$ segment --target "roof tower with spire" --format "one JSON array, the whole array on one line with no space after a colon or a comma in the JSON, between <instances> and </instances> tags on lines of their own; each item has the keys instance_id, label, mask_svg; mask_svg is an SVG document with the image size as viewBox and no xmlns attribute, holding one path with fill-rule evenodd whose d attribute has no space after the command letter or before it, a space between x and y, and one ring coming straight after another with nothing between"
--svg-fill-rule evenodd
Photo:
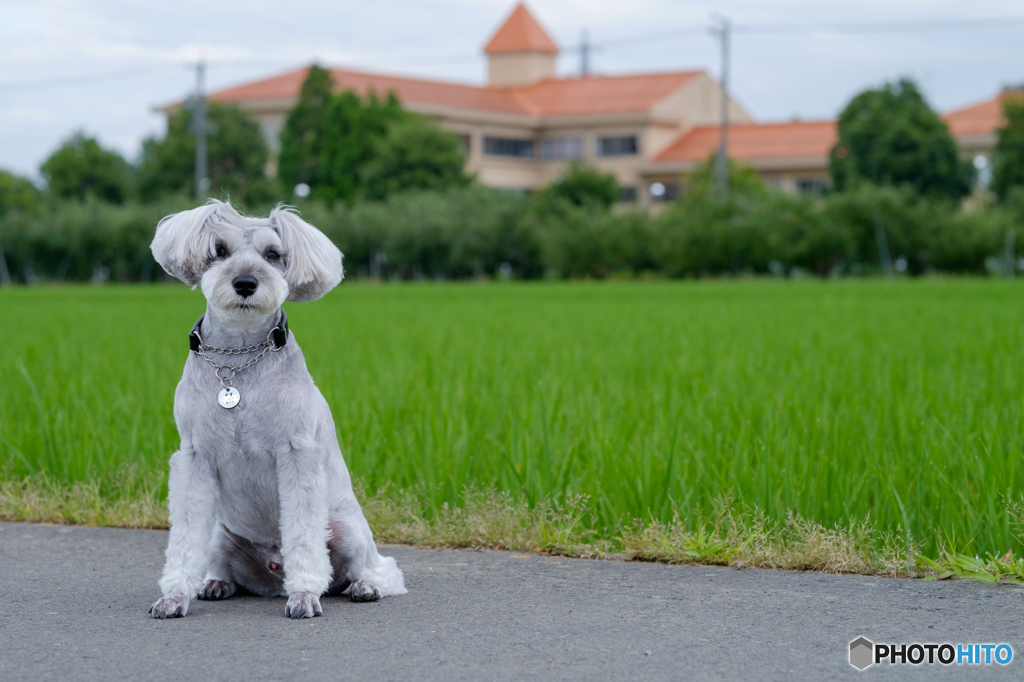
<instances>
[{"instance_id":1,"label":"roof tower with spire","mask_svg":"<svg viewBox=\"0 0 1024 682\"><path fill-rule=\"evenodd\" d=\"M520 2L484 47L488 62L488 84L493 87L510 87L530 85L556 76L556 57L559 51L558 46L524 4Z\"/></svg>"},{"instance_id":2,"label":"roof tower with spire","mask_svg":"<svg viewBox=\"0 0 1024 682\"><path fill-rule=\"evenodd\" d=\"M557 45L523 3L518 3L506 20L498 29L484 48L486 55L511 52L539 52L547 54L556 54L560 51Z\"/></svg>"}]
</instances>

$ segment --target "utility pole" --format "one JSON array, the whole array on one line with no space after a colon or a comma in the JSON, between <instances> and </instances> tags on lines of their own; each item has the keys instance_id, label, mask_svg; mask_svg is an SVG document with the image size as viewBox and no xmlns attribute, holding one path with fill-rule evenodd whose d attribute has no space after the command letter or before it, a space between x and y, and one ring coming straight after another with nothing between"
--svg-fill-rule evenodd
<instances>
[{"instance_id":1,"label":"utility pole","mask_svg":"<svg viewBox=\"0 0 1024 682\"><path fill-rule=\"evenodd\" d=\"M581 63L580 68L581 76L586 78L590 73L590 46L588 36L588 32L584 29L582 32L580 50Z\"/></svg>"},{"instance_id":2,"label":"utility pole","mask_svg":"<svg viewBox=\"0 0 1024 682\"><path fill-rule=\"evenodd\" d=\"M728 17L717 15L719 26L711 31L720 39L721 55L720 95L721 101L720 140L716 158L715 171L715 181L718 190L722 197L728 195L728 136L729 122L728 107L729 103L728 94L728 83L731 25Z\"/></svg>"},{"instance_id":3,"label":"utility pole","mask_svg":"<svg viewBox=\"0 0 1024 682\"><path fill-rule=\"evenodd\" d=\"M1015 275L1016 263L1015 248L1015 232L1009 228L1005 233L1004 250L1004 276L1009 279L1013 279Z\"/></svg>"},{"instance_id":4,"label":"utility pole","mask_svg":"<svg viewBox=\"0 0 1024 682\"><path fill-rule=\"evenodd\" d=\"M893 276L893 265L888 245L883 222L880 218L875 217L874 222L874 227L877 246L884 277L890 280Z\"/></svg>"},{"instance_id":5,"label":"utility pole","mask_svg":"<svg viewBox=\"0 0 1024 682\"><path fill-rule=\"evenodd\" d=\"M201 58L196 64L196 91L191 103L192 107L192 130L196 139L195 152L195 190L197 202L202 202L205 198L211 183L208 177L207 150L207 107L205 91L205 77L206 63Z\"/></svg>"},{"instance_id":6,"label":"utility pole","mask_svg":"<svg viewBox=\"0 0 1024 682\"><path fill-rule=\"evenodd\" d=\"M0 287L6 287L11 285L11 278L7 266L4 252L2 246L0 246Z\"/></svg>"}]
</instances>

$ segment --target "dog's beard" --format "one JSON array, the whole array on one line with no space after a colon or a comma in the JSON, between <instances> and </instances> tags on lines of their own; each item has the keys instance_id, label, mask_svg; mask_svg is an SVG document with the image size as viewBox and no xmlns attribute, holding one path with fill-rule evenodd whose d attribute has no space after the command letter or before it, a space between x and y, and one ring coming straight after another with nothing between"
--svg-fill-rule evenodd
<instances>
[{"instance_id":1,"label":"dog's beard","mask_svg":"<svg viewBox=\"0 0 1024 682\"><path fill-rule=\"evenodd\" d=\"M201 282L202 291L210 306L224 313L244 328L246 320L256 321L278 309L287 297L288 288L286 282L280 274L268 268L250 269L240 272L225 265L212 268L205 273ZM257 288L251 296L243 297L236 292L232 283L239 274L252 275L257 281Z\"/></svg>"}]
</instances>

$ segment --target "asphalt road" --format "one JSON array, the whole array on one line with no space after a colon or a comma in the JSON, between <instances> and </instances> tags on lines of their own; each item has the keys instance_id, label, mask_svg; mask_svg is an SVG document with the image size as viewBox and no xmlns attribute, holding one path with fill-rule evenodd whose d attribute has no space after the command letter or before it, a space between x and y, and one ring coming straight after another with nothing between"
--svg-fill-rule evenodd
<instances>
[{"instance_id":1,"label":"asphalt road","mask_svg":"<svg viewBox=\"0 0 1024 682\"><path fill-rule=\"evenodd\" d=\"M186 619L151 620L146 611L157 596L166 532L0 523L0 680L314 680L522 680L729 679L768 680L896 677L962 679L990 677L1021 679L1024 659L1024 590L1003 586L768 571L579 560L487 551L429 551L396 546L383 548L403 567L410 594L364 605L341 598L323 599L324 617L294 622L283 617L285 600L239 596L223 602L193 601ZM848 643L861 634L874 642L1009 643L1016 653L1010 665L875 665L860 673L848 664Z\"/></svg>"}]
</instances>

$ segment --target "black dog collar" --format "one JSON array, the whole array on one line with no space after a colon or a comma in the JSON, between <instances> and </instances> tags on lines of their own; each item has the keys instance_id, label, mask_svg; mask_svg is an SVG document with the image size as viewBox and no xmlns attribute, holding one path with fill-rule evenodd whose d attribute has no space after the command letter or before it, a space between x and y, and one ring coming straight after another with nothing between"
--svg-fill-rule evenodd
<instances>
[{"instance_id":1,"label":"black dog collar","mask_svg":"<svg viewBox=\"0 0 1024 682\"><path fill-rule=\"evenodd\" d=\"M280 309L280 317L276 327L271 331L270 336L274 343L275 349L283 348L286 344L289 333L289 329L285 309ZM191 352L198 352L200 348L201 340L199 331L205 316L205 313L198 318L189 334L189 343Z\"/></svg>"}]
</instances>

